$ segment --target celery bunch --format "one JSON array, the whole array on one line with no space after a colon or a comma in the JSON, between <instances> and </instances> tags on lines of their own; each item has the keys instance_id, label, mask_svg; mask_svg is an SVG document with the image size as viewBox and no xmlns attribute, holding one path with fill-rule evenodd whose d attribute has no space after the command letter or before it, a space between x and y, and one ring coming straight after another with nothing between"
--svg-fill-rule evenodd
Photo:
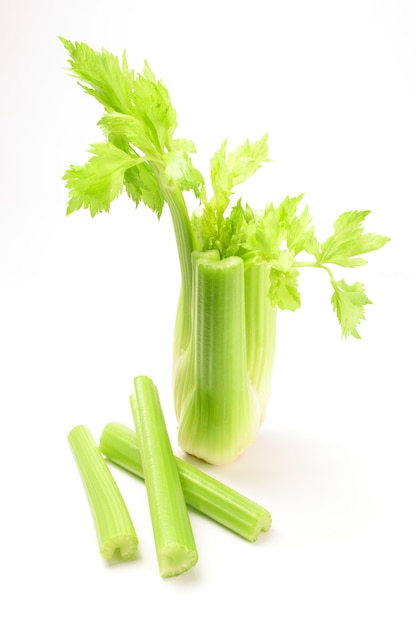
<instances>
[{"instance_id":1,"label":"celery bunch","mask_svg":"<svg viewBox=\"0 0 416 626\"><path fill-rule=\"evenodd\" d=\"M71 165L64 176L69 193L68 214L83 208L89 209L92 216L102 211L109 211L111 203L124 189L135 204L144 203L160 217L165 204L169 207L176 239L182 280L175 330L173 356L173 381L176 413L179 424L179 441L184 450L211 463L222 464L233 460L254 441L266 411L275 352L276 309L296 311L301 304L298 282L300 269L307 267L323 269L329 278L333 291L331 302L340 324L343 336L359 338L358 326L365 317L365 307L370 301L361 282L350 284L334 276L332 266L352 268L366 264L362 256L383 246L389 238L364 232L363 223L369 211L346 211L335 221L333 234L321 243L317 240L308 207L301 207L303 196L287 198L262 210L254 210L240 200L233 202L234 189L257 171L268 159L267 135L252 144L248 140L232 152L224 141L211 160L209 192L202 175L192 164L191 155L196 150L192 142L175 136L177 118L166 87L154 75L146 62L142 74L129 70L125 53L121 60L107 51L95 51L83 43L74 43L61 39L69 55L70 70L86 92L104 106L104 114L98 122L107 140L91 146L92 158L83 166ZM193 191L196 206L189 212L182 192Z\"/></svg>"}]
</instances>

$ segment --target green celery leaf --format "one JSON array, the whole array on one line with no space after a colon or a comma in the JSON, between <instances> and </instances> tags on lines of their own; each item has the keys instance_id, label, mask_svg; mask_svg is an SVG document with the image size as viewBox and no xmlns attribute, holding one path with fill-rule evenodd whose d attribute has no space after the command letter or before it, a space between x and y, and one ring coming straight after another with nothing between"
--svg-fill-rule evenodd
<instances>
[{"instance_id":1,"label":"green celery leaf","mask_svg":"<svg viewBox=\"0 0 416 626\"><path fill-rule=\"evenodd\" d=\"M251 144L248 140L233 152L227 155L227 164L228 176L231 183L231 188L236 185L243 183L259 169L263 163L268 162L268 136L266 133L261 139Z\"/></svg>"},{"instance_id":2,"label":"green celery leaf","mask_svg":"<svg viewBox=\"0 0 416 626\"><path fill-rule=\"evenodd\" d=\"M294 255L291 251L283 249L284 250L276 250L275 256L270 265L278 271L286 274L290 271L293 265L294 261Z\"/></svg>"},{"instance_id":3,"label":"green celery leaf","mask_svg":"<svg viewBox=\"0 0 416 626\"><path fill-rule=\"evenodd\" d=\"M137 205L141 200L160 217L164 204L164 198L158 181L155 174L148 163L143 162L127 170L124 177L124 182L127 193Z\"/></svg>"},{"instance_id":4,"label":"green celery leaf","mask_svg":"<svg viewBox=\"0 0 416 626\"><path fill-rule=\"evenodd\" d=\"M191 142L193 141L182 138L176 138L171 141L170 148L173 151L185 151L189 153L196 153L196 148L194 142Z\"/></svg>"},{"instance_id":5,"label":"green celery leaf","mask_svg":"<svg viewBox=\"0 0 416 626\"><path fill-rule=\"evenodd\" d=\"M232 153L227 153L227 141L223 142L220 148L214 155L211 160L211 180L214 193L213 203L217 211L224 211L228 204L234 186L238 185L244 182L260 168L262 164L268 160L268 147L267 142L268 138L266 134L261 140L251 143L247 140Z\"/></svg>"},{"instance_id":6,"label":"green celery leaf","mask_svg":"<svg viewBox=\"0 0 416 626\"><path fill-rule=\"evenodd\" d=\"M148 130L145 123L140 119L132 115L127 115L115 112L104 115L99 121L98 124L102 129L107 138L111 141L115 137L137 147L148 156L157 158L158 154L155 150L154 146L148 135Z\"/></svg>"},{"instance_id":7,"label":"green celery leaf","mask_svg":"<svg viewBox=\"0 0 416 626\"><path fill-rule=\"evenodd\" d=\"M162 81L156 79L147 62L145 62L143 73L144 79L148 81L145 87L147 92L150 83L152 87L152 93L148 95L148 100L144 100L143 96L140 96L140 90L135 83L135 89L139 97L138 101L141 106L143 101L147 103L146 112L146 117L151 120L158 132L160 140L162 145L166 145L167 149L172 149L170 143L173 137L173 134L177 127L177 114L171 103L169 92ZM138 74L137 79L141 83L141 78Z\"/></svg>"},{"instance_id":8,"label":"green celery leaf","mask_svg":"<svg viewBox=\"0 0 416 626\"><path fill-rule=\"evenodd\" d=\"M357 328L361 321L365 319L364 305L371 304L371 302L366 295L364 285L357 282L352 285L348 285L344 280L336 281L331 281L334 291L331 301L336 314L342 329L342 336L347 337L351 335L357 339L361 338L357 331Z\"/></svg>"},{"instance_id":9,"label":"green celery leaf","mask_svg":"<svg viewBox=\"0 0 416 626\"><path fill-rule=\"evenodd\" d=\"M174 184L181 190L193 190L198 198L203 181L201 174L193 167L188 153L195 152L195 144L185 139L174 139L173 134L177 126L176 112L172 106L169 94L162 82L157 80L146 61L142 75L128 69L125 52L121 60L105 50L96 51L83 43L73 43L61 37L62 42L69 53L69 62L71 74L78 78L83 89L104 106L106 113L98 123L109 142L106 149L104 144L97 144L93 149L95 156L84 166L70 166L64 177L70 190L67 213L71 213L83 207L90 209L92 216L101 211L108 211L110 203L121 191L123 183L128 195L137 205L142 201L160 216L164 203L164 185Z\"/></svg>"},{"instance_id":10,"label":"green celery leaf","mask_svg":"<svg viewBox=\"0 0 416 626\"><path fill-rule=\"evenodd\" d=\"M243 258L247 257L246 246L247 236L250 230L250 226L254 224L254 215L252 210L247 203L244 209L240 198L237 203L232 209L229 216L222 222L220 233L220 252L222 257L239 256Z\"/></svg>"},{"instance_id":11,"label":"green celery leaf","mask_svg":"<svg viewBox=\"0 0 416 626\"><path fill-rule=\"evenodd\" d=\"M160 185L155 172L151 165L144 161L126 170L124 177L124 186L129 197L135 202L136 206L142 201L160 217L164 204L164 199ZM108 133L108 140L118 148L133 157L136 157L136 153L131 147L127 139L120 134Z\"/></svg>"},{"instance_id":12,"label":"green celery leaf","mask_svg":"<svg viewBox=\"0 0 416 626\"><path fill-rule=\"evenodd\" d=\"M290 221L286 223L286 237L287 245L293 254L295 256L303 250L311 254L315 255L319 253L319 244L316 239L314 232L314 228L308 207L306 207L298 218L295 214Z\"/></svg>"},{"instance_id":13,"label":"green celery leaf","mask_svg":"<svg viewBox=\"0 0 416 626\"><path fill-rule=\"evenodd\" d=\"M285 231L282 225L278 209L272 205L268 205L263 214L257 222L254 237L251 238L251 246L254 251L254 248L261 259L269 262L274 259L280 245L284 241L285 235Z\"/></svg>"},{"instance_id":14,"label":"green celery leaf","mask_svg":"<svg viewBox=\"0 0 416 626\"><path fill-rule=\"evenodd\" d=\"M213 156L210 163L211 182L213 191L213 197L208 200L206 188L202 185L200 196L203 207L203 215L198 214L196 222L198 230L197 237L201 244L203 249L207 250L217 247L221 254L227 249L230 255L230 240L231 232L236 235L235 223L226 223L228 219L224 214L229 205L234 186L242 183L250 176L255 173L268 158L267 134L261 139L252 143L247 141L231 153L227 153L227 140L223 141L219 149ZM235 213L232 220L236 217Z\"/></svg>"},{"instance_id":15,"label":"green celery leaf","mask_svg":"<svg viewBox=\"0 0 416 626\"><path fill-rule=\"evenodd\" d=\"M193 190L197 197L199 194L199 190L203 181L202 175L193 167L190 157L185 151L171 151L163 154L163 161L165 165L165 171L166 177L169 183L174 184L181 190Z\"/></svg>"},{"instance_id":16,"label":"green celery leaf","mask_svg":"<svg viewBox=\"0 0 416 626\"><path fill-rule=\"evenodd\" d=\"M132 98L134 79L134 72L129 71L125 54L123 56L121 65L118 58L104 49L100 52L94 50L84 43L73 43L63 38L60 38L70 56L69 64L72 75L80 79L81 85L85 92L97 99L105 108L109 112L119 112L127 114L134 114L134 106Z\"/></svg>"},{"instance_id":17,"label":"green celery leaf","mask_svg":"<svg viewBox=\"0 0 416 626\"><path fill-rule=\"evenodd\" d=\"M278 220L280 224L280 228L285 230L285 232L289 232L291 227L292 222L295 217L300 203L304 196L302 193L301 195L292 197L287 196L274 210L275 210Z\"/></svg>"},{"instance_id":18,"label":"green celery leaf","mask_svg":"<svg viewBox=\"0 0 416 626\"><path fill-rule=\"evenodd\" d=\"M121 193L123 187L125 172L130 168L140 163L141 159L127 154L111 143L97 143L92 145L90 152L94 155L84 166L77 166L71 165L62 178L67 181L66 186L69 190L69 200L67 210L67 215L83 207L90 210L92 216L101 211L109 211L111 202Z\"/></svg>"},{"instance_id":19,"label":"green celery leaf","mask_svg":"<svg viewBox=\"0 0 416 626\"><path fill-rule=\"evenodd\" d=\"M143 199L142 185L142 181L138 167L137 165L126 170L124 177L124 184L127 194L134 202L137 207Z\"/></svg>"},{"instance_id":20,"label":"green celery leaf","mask_svg":"<svg viewBox=\"0 0 416 626\"><path fill-rule=\"evenodd\" d=\"M334 225L334 233L327 240L322 243L321 251L317 259L320 264L327 263L331 263L346 267L355 267L366 263L361 259L353 258L381 248L390 238L371 233L365 234L363 231L363 221L369 215L370 211L351 211L343 213L339 216Z\"/></svg>"},{"instance_id":21,"label":"green celery leaf","mask_svg":"<svg viewBox=\"0 0 416 626\"><path fill-rule=\"evenodd\" d=\"M225 140L219 150L215 153L211 159L211 180L214 196L210 202L214 215L216 211L222 214L227 207L229 202L232 187L232 183L229 178L229 174L227 166L227 151L226 147L227 143Z\"/></svg>"},{"instance_id":22,"label":"green celery leaf","mask_svg":"<svg viewBox=\"0 0 416 626\"><path fill-rule=\"evenodd\" d=\"M176 149L171 147L174 132L177 127L177 115L172 105L168 91L162 82L157 80L146 61L142 74L129 70L125 52L120 63L118 58L105 50L96 51L83 43L72 43L66 39L60 38L70 55L69 63L71 74L78 78L84 91L98 100L108 113L98 122L105 132L122 136L148 156L161 155L167 150ZM181 150L194 151L193 143L182 141Z\"/></svg>"},{"instance_id":23,"label":"green celery leaf","mask_svg":"<svg viewBox=\"0 0 416 626\"><path fill-rule=\"evenodd\" d=\"M160 154L166 146L170 151L173 134L177 127L177 117L176 112L172 106L169 94L166 88L162 82L156 80L147 63L144 68L143 75L136 74L133 87L133 102L136 116L144 122L148 130L148 134Z\"/></svg>"},{"instance_id":24,"label":"green celery leaf","mask_svg":"<svg viewBox=\"0 0 416 626\"><path fill-rule=\"evenodd\" d=\"M272 267L270 270L270 280L269 297L272 303L277 306L282 310L296 311L301 305L301 299L298 287L298 279L299 273L296 269L292 269L285 273L282 272Z\"/></svg>"},{"instance_id":25,"label":"green celery leaf","mask_svg":"<svg viewBox=\"0 0 416 626\"><path fill-rule=\"evenodd\" d=\"M218 228L214 218L212 219L213 215L208 211L206 206L202 209L198 209L193 212L191 219L192 227L196 241L198 241L198 249L203 250L209 250L218 247L219 249Z\"/></svg>"},{"instance_id":26,"label":"green celery leaf","mask_svg":"<svg viewBox=\"0 0 416 626\"><path fill-rule=\"evenodd\" d=\"M311 223L311 219L307 207L298 218L296 212L303 195L295 197L286 197L278 206L268 205L263 213L258 219L255 234L248 243L258 254L261 259L269 262L275 258L279 251L280 246L284 243L295 257L302 250L306 249L311 250L318 246L314 234L314 229Z\"/></svg>"}]
</instances>

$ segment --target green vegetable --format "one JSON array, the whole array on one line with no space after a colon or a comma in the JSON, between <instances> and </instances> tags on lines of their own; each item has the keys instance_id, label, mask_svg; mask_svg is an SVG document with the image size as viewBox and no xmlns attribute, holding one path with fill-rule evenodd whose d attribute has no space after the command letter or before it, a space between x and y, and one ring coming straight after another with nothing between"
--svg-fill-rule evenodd
<instances>
[{"instance_id":1,"label":"green vegetable","mask_svg":"<svg viewBox=\"0 0 416 626\"><path fill-rule=\"evenodd\" d=\"M87 427L80 425L72 429L67 437L80 473L90 505L96 530L101 555L106 559L110 559L118 549L122 559L129 559L136 553L138 545L138 539L129 514L121 494L102 455L97 447L91 434Z\"/></svg>"},{"instance_id":2,"label":"green vegetable","mask_svg":"<svg viewBox=\"0 0 416 626\"><path fill-rule=\"evenodd\" d=\"M176 465L168 435L156 387L150 378L139 376L134 380L135 394L131 396L131 405L136 431L149 505L159 568L162 577L176 576L188 570L196 564L198 557L188 513Z\"/></svg>"},{"instance_id":3,"label":"green vegetable","mask_svg":"<svg viewBox=\"0 0 416 626\"><path fill-rule=\"evenodd\" d=\"M252 542L256 541L262 531L269 531L271 524L271 515L266 509L210 476L191 464L175 456L176 465L180 477L182 488L187 504L204 515L216 521L245 539ZM104 427L100 440L100 449L107 459L137 476L143 479L143 470L135 432L122 424L110 423Z\"/></svg>"},{"instance_id":4,"label":"green vegetable","mask_svg":"<svg viewBox=\"0 0 416 626\"><path fill-rule=\"evenodd\" d=\"M92 145L93 157L83 166L71 165L64 176L69 193L68 214L84 207L93 215L101 211L109 211L111 202L124 189L136 205L143 202L160 217L165 204L169 207L176 239L182 280L175 328L173 358L173 383L180 444L188 452L216 464L231 462L252 443L264 418L269 396L275 349L276 309L295 311L301 304L298 280L300 271L306 268L324 269L333 288L332 305L341 327L342 336L359 338L358 326L365 317L365 307L370 301L361 282L350 284L334 276L332 266L354 268L366 264L363 255L380 248L388 241L387 237L364 232L363 223L370 211L351 211L343 213L335 222L333 234L321 243L317 240L308 207L302 206L303 196L288 197L278 204L270 204L263 210L254 210L239 199L234 201L235 187L243 183L268 160L267 134L255 143L247 141L230 152L225 140L211 159L210 176L211 194L201 174L192 164L191 155L196 149L191 141L175 137L177 118L165 86L157 80L146 62L142 75L131 71L124 54L121 61L105 50L98 52L81 43L62 40L70 56L70 69L85 91L104 106L105 113L99 122L107 141ZM183 192L190 192L195 196L194 210L188 211Z\"/></svg>"}]
</instances>

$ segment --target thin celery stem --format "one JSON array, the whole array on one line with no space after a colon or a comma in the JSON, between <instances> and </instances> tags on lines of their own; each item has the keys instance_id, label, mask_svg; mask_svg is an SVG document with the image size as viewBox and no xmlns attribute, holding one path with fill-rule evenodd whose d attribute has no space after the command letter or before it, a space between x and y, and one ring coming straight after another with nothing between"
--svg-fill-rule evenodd
<instances>
[{"instance_id":1,"label":"thin celery stem","mask_svg":"<svg viewBox=\"0 0 416 626\"><path fill-rule=\"evenodd\" d=\"M106 559L110 559L118 548L122 559L129 559L137 552L138 539L131 519L119 489L104 459L87 427L80 425L72 429L68 436L68 441L77 464L90 506L95 526L101 555Z\"/></svg>"},{"instance_id":2,"label":"thin celery stem","mask_svg":"<svg viewBox=\"0 0 416 626\"><path fill-rule=\"evenodd\" d=\"M179 189L168 185L163 185L164 196L170 210L174 229L180 265L181 277L181 286L184 310L184 314L181 323L181 344L186 347L190 339L192 330L191 321L192 285L192 264L191 257L192 253L195 249L195 242L189 215L184 198Z\"/></svg>"},{"instance_id":3,"label":"thin celery stem","mask_svg":"<svg viewBox=\"0 0 416 626\"><path fill-rule=\"evenodd\" d=\"M189 506L232 531L248 541L253 542L257 540L261 533L270 530L272 520L269 511L257 503L210 476L198 468L182 459L175 457L175 461L177 466L185 499ZM100 449L107 459L138 477L143 478L143 469L138 446L136 433L125 425L117 423L110 423L104 427L100 440Z\"/></svg>"},{"instance_id":4,"label":"thin celery stem","mask_svg":"<svg viewBox=\"0 0 416 626\"><path fill-rule=\"evenodd\" d=\"M176 576L196 565L198 557L186 504L165 423L156 386L150 378L141 375L134 379L135 395L130 396L131 405L137 436L137 440L143 465L143 470L160 573L164 577Z\"/></svg>"},{"instance_id":5,"label":"thin celery stem","mask_svg":"<svg viewBox=\"0 0 416 626\"><path fill-rule=\"evenodd\" d=\"M332 271L326 266L322 264L320 264L316 262L297 262L293 263L293 268L316 268L325 270L329 275L332 283L335 280Z\"/></svg>"}]
</instances>

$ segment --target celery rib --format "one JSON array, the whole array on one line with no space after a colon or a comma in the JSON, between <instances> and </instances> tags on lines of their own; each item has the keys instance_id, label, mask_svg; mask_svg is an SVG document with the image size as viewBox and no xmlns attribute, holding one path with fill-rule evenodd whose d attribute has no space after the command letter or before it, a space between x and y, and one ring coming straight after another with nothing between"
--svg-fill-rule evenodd
<instances>
[{"instance_id":1,"label":"celery rib","mask_svg":"<svg viewBox=\"0 0 416 626\"><path fill-rule=\"evenodd\" d=\"M267 264L263 263L246 268L244 277L245 301L246 340L247 350L247 367L250 380L257 393L259 410L259 426L263 423L269 398L275 356L277 307L272 305L268 296L269 284L269 269Z\"/></svg>"},{"instance_id":2,"label":"celery rib","mask_svg":"<svg viewBox=\"0 0 416 626\"><path fill-rule=\"evenodd\" d=\"M249 379L247 368L244 287L244 263L239 257L232 257L219 260L200 254L194 262L193 325L193 341L191 349L194 371L194 381L189 393L183 396L184 402L180 408L178 438L180 446L187 452L212 464L220 465L230 462L236 458L255 440L259 426L257 411L257 399Z\"/></svg>"},{"instance_id":3,"label":"celery rib","mask_svg":"<svg viewBox=\"0 0 416 626\"><path fill-rule=\"evenodd\" d=\"M165 423L157 389L152 380L144 375L134 379L135 393L130 399L139 449L143 466L143 470L160 573L163 578L179 575L194 566L199 559L187 508Z\"/></svg>"},{"instance_id":4,"label":"celery rib","mask_svg":"<svg viewBox=\"0 0 416 626\"><path fill-rule=\"evenodd\" d=\"M262 532L266 532L270 529L272 521L271 514L264 508L255 502L210 476L198 468L175 456L176 464L186 502L189 506L251 542L255 542ZM125 425L117 423L109 423L104 427L100 440L100 450L109 460L138 477L143 478L143 470L136 433Z\"/></svg>"},{"instance_id":5,"label":"celery rib","mask_svg":"<svg viewBox=\"0 0 416 626\"><path fill-rule=\"evenodd\" d=\"M138 540L131 518L119 489L103 457L87 427L80 425L73 428L68 435L68 441L74 456L88 498L95 526L101 555L106 559L112 558L116 550L119 550L121 558L125 560L133 557L137 550Z\"/></svg>"}]
</instances>

